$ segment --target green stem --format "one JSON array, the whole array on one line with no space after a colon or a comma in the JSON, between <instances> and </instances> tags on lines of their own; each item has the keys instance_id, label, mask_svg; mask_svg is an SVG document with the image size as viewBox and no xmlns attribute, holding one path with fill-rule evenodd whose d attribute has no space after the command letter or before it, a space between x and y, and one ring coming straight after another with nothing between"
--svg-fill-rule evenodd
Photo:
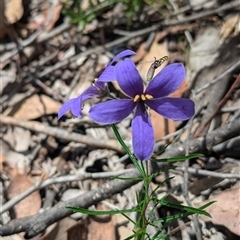
<instances>
[{"instance_id":1,"label":"green stem","mask_svg":"<svg viewBox=\"0 0 240 240\"><path fill-rule=\"evenodd\" d=\"M150 199L149 201L149 188L150 184L149 173L149 163L150 162L146 161L144 166L143 164L141 165L144 170L143 171L145 172L145 176L143 180L144 181L143 198L145 198L141 200L143 200L142 211L141 211L142 213L140 227L142 229L142 233L139 239L142 240L144 240L146 235L145 233L146 233L148 223L147 214L147 210Z\"/></svg>"}]
</instances>

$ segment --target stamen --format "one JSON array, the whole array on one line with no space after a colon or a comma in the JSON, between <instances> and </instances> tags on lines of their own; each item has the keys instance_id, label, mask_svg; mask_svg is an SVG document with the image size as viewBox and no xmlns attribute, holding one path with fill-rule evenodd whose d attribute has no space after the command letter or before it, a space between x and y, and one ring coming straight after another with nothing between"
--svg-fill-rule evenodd
<instances>
[{"instance_id":1,"label":"stamen","mask_svg":"<svg viewBox=\"0 0 240 240\"><path fill-rule=\"evenodd\" d=\"M151 100L149 99L153 99L153 96L149 94L147 94L145 95L146 99Z\"/></svg>"},{"instance_id":2,"label":"stamen","mask_svg":"<svg viewBox=\"0 0 240 240\"><path fill-rule=\"evenodd\" d=\"M143 94L141 94L141 100L145 101L146 99L145 95Z\"/></svg>"},{"instance_id":3,"label":"stamen","mask_svg":"<svg viewBox=\"0 0 240 240\"><path fill-rule=\"evenodd\" d=\"M133 100L135 102L136 102L140 99L140 95L136 95Z\"/></svg>"},{"instance_id":4,"label":"stamen","mask_svg":"<svg viewBox=\"0 0 240 240\"><path fill-rule=\"evenodd\" d=\"M133 100L135 102L139 101L141 99L143 101L149 100L154 98L153 97L153 96L149 94L143 94L139 95L136 95Z\"/></svg>"}]
</instances>

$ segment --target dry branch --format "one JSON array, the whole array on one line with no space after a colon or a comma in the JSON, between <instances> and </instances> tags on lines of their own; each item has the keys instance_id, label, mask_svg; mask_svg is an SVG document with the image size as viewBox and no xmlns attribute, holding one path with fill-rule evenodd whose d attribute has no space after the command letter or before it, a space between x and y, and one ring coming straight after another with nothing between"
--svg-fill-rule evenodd
<instances>
[{"instance_id":1,"label":"dry branch","mask_svg":"<svg viewBox=\"0 0 240 240\"><path fill-rule=\"evenodd\" d=\"M110 149L120 153L124 153L119 143L115 140L109 140L104 142L79 134L73 132L69 132L66 130L56 127L51 127L35 121L27 121L19 119L17 119L13 117L0 115L0 124L11 125L20 127L33 131L47 134L48 135L68 141L72 141L82 143L87 145L88 146L97 148Z\"/></svg>"}]
</instances>

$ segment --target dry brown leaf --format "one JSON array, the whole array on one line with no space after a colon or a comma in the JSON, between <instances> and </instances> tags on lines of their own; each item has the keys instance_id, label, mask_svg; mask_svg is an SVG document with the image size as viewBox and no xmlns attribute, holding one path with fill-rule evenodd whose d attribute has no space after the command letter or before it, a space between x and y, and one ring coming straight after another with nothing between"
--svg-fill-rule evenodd
<instances>
[{"instance_id":1,"label":"dry brown leaf","mask_svg":"<svg viewBox=\"0 0 240 240\"><path fill-rule=\"evenodd\" d=\"M51 19L50 23L47 25L46 30L47 31L48 31L52 30L58 20L59 20L61 12L63 5L58 2L54 7L53 12L53 17Z\"/></svg>"},{"instance_id":2,"label":"dry brown leaf","mask_svg":"<svg viewBox=\"0 0 240 240\"><path fill-rule=\"evenodd\" d=\"M37 17L30 22L24 25L21 25L25 28L33 30L39 29L41 27L45 24L48 24L45 26L45 30L48 31L52 30L54 27L57 21L59 20L63 4L58 1L57 0L51 8L48 7L50 6L44 6L47 8L42 13L37 15ZM49 18L50 15L50 20Z\"/></svg>"},{"instance_id":3,"label":"dry brown leaf","mask_svg":"<svg viewBox=\"0 0 240 240\"><path fill-rule=\"evenodd\" d=\"M118 215L114 215L113 217L116 227L117 225L117 230L119 237L119 239L125 239L133 234L134 224L129 221L122 215L120 214L116 214Z\"/></svg>"},{"instance_id":4,"label":"dry brown leaf","mask_svg":"<svg viewBox=\"0 0 240 240\"><path fill-rule=\"evenodd\" d=\"M41 206L41 199L40 195L38 191L36 191L31 194L15 205L14 208L15 217L17 218L21 218L37 214ZM15 197L24 192L33 185L33 184L31 180L28 176L21 174L17 174L12 180L7 190L7 194L9 199L11 199Z\"/></svg>"},{"instance_id":5,"label":"dry brown leaf","mask_svg":"<svg viewBox=\"0 0 240 240\"><path fill-rule=\"evenodd\" d=\"M16 234L12 235L3 237L0 237L0 240L24 240L24 238L19 235L21 234Z\"/></svg>"},{"instance_id":6,"label":"dry brown leaf","mask_svg":"<svg viewBox=\"0 0 240 240\"><path fill-rule=\"evenodd\" d=\"M238 32L239 34L238 25L240 21L240 14L237 14L233 16L226 20L222 26L220 33L221 39L223 41L228 38L231 34L231 33L236 34Z\"/></svg>"},{"instance_id":7,"label":"dry brown leaf","mask_svg":"<svg viewBox=\"0 0 240 240\"><path fill-rule=\"evenodd\" d=\"M88 236L88 221L86 221L86 219L83 220L77 223L71 227L67 230L67 240L86 240L88 239L87 234Z\"/></svg>"},{"instance_id":8,"label":"dry brown leaf","mask_svg":"<svg viewBox=\"0 0 240 240\"><path fill-rule=\"evenodd\" d=\"M68 238L68 234L67 232L69 227L75 226L76 222L76 221L69 217L66 217L55 224L51 225L49 230L48 228L46 231L46 233L38 240L54 240L52 239L61 240L67 240ZM79 240L81 240L80 238Z\"/></svg>"},{"instance_id":9,"label":"dry brown leaf","mask_svg":"<svg viewBox=\"0 0 240 240\"><path fill-rule=\"evenodd\" d=\"M37 239L40 240L49 240L56 239L56 236L59 229L58 224L58 222L56 222L54 223L48 227L47 228L45 231L45 233L39 238Z\"/></svg>"},{"instance_id":10,"label":"dry brown leaf","mask_svg":"<svg viewBox=\"0 0 240 240\"><path fill-rule=\"evenodd\" d=\"M56 101L45 95L39 95L35 94L25 100L20 106L18 110L13 114L14 117L22 119L29 120L35 119L41 117L41 116L50 114L57 113L61 105L60 103Z\"/></svg>"},{"instance_id":11,"label":"dry brown leaf","mask_svg":"<svg viewBox=\"0 0 240 240\"><path fill-rule=\"evenodd\" d=\"M115 228L114 223L111 216L91 216L90 218L89 216L90 222L88 226L88 238L87 240L97 239L100 240L114 240L116 239L115 232ZM97 210L108 210L106 206L104 205L100 205L100 203L97 207Z\"/></svg>"},{"instance_id":12,"label":"dry brown leaf","mask_svg":"<svg viewBox=\"0 0 240 240\"><path fill-rule=\"evenodd\" d=\"M116 239L115 232L115 228L114 223L111 216L88 216L80 222L71 227L67 230L68 234L68 236L67 240L91 240L95 239L100 240L114 240ZM103 205L98 205L97 210L107 210L107 208Z\"/></svg>"},{"instance_id":13,"label":"dry brown leaf","mask_svg":"<svg viewBox=\"0 0 240 240\"><path fill-rule=\"evenodd\" d=\"M3 149L3 154L2 156L6 158L4 159L8 161L3 161L4 170L7 175L12 179L18 174L22 174L26 172L26 171L29 166L29 160L26 156L26 155L19 153L16 152L11 150L5 151L5 149Z\"/></svg>"},{"instance_id":14,"label":"dry brown leaf","mask_svg":"<svg viewBox=\"0 0 240 240\"><path fill-rule=\"evenodd\" d=\"M13 24L20 20L23 14L23 11L22 0L10 0L6 1L5 9L4 13L8 24Z\"/></svg>"},{"instance_id":15,"label":"dry brown leaf","mask_svg":"<svg viewBox=\"0 0 240 240\"><path fill-rule=\"evenodd\" d=\"M106 219L102 220L100 220L100 218L95 217L91 217L90 223L88 227L89 231L87 240L97 239L100 240L115 240L116 238L115 233L115 229L113 221L112 221L110 216L106 222Z\"/></svg>"},{"instance_id":16,"label":"dry brown leaf","mask_svg":"<svg viewBox=\"0 0 240 240\"><path fill-rule=\"evenodd\" d=\"M236 188L229 189L222 192L216 196L200 204L203 205L210 201L217 201L210 206L205 210L212 216L212 218L206 217L208 216L200 215L200 217L205 221L211 221L215 224L219 225L223 225L236 235L240 236L240 207L239 209L240 203L240 188L236 186Z\"/></svg>"},{"instance_id":17,"label":"dry brown leaf","mask_svg":"<svg viewBox=\"0 0 240 240\"><path fill-rule=\"evenodd\" d=\"M1 154L0 155L0 167L1 171L5 174L11 179L12 179L19 174L19 169L13 164L9 161L5 155Z\"/></svg>"},{"instance_id":18,"label":"dry brown leaf","mask_svg":"<svg viewBox=\"0 0 240 240\"><path fill-rule=\"evenodd\" d=\"M71 227L67 230L68 232L68 240L90 240L94 239L103 240L114 240L116 239L115 234L115 227L111 216L88 216L80 222ZM106 207L102 205L98 205L97 209L100 210L106 210Z\"/></svg>"},{"instance_id":19,"label":"dry brown leaf","mask_svg":"<svg viewBox=\"0 0 240 240\"><path fill-rule=\"evenodd\" d=\"M14 150L17 152L26 152L29 148L32 142L31 134L29 130L18 127L14 127L13 131L14 143Z\"/></svg>"}]
</instances>

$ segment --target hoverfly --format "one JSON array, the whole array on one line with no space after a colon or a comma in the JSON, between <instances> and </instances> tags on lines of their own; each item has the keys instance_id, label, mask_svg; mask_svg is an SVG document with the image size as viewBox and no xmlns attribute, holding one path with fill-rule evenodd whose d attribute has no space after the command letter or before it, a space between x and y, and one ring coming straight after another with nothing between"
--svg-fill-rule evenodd
<instances>
[{"instance_id":1,"label":"hoverfly","mask_svg":"<svg viewBox=\"0 0 240 240\"><path fill-rule=\"evenodd\" d=\"M154 61L151 65L147 73L147 81L150 81L153 77L155 70L159 67L166 61L169 59L168 56L165 56L159 59L156 59L156 56Z\"/></svg>"}]
</instances>

